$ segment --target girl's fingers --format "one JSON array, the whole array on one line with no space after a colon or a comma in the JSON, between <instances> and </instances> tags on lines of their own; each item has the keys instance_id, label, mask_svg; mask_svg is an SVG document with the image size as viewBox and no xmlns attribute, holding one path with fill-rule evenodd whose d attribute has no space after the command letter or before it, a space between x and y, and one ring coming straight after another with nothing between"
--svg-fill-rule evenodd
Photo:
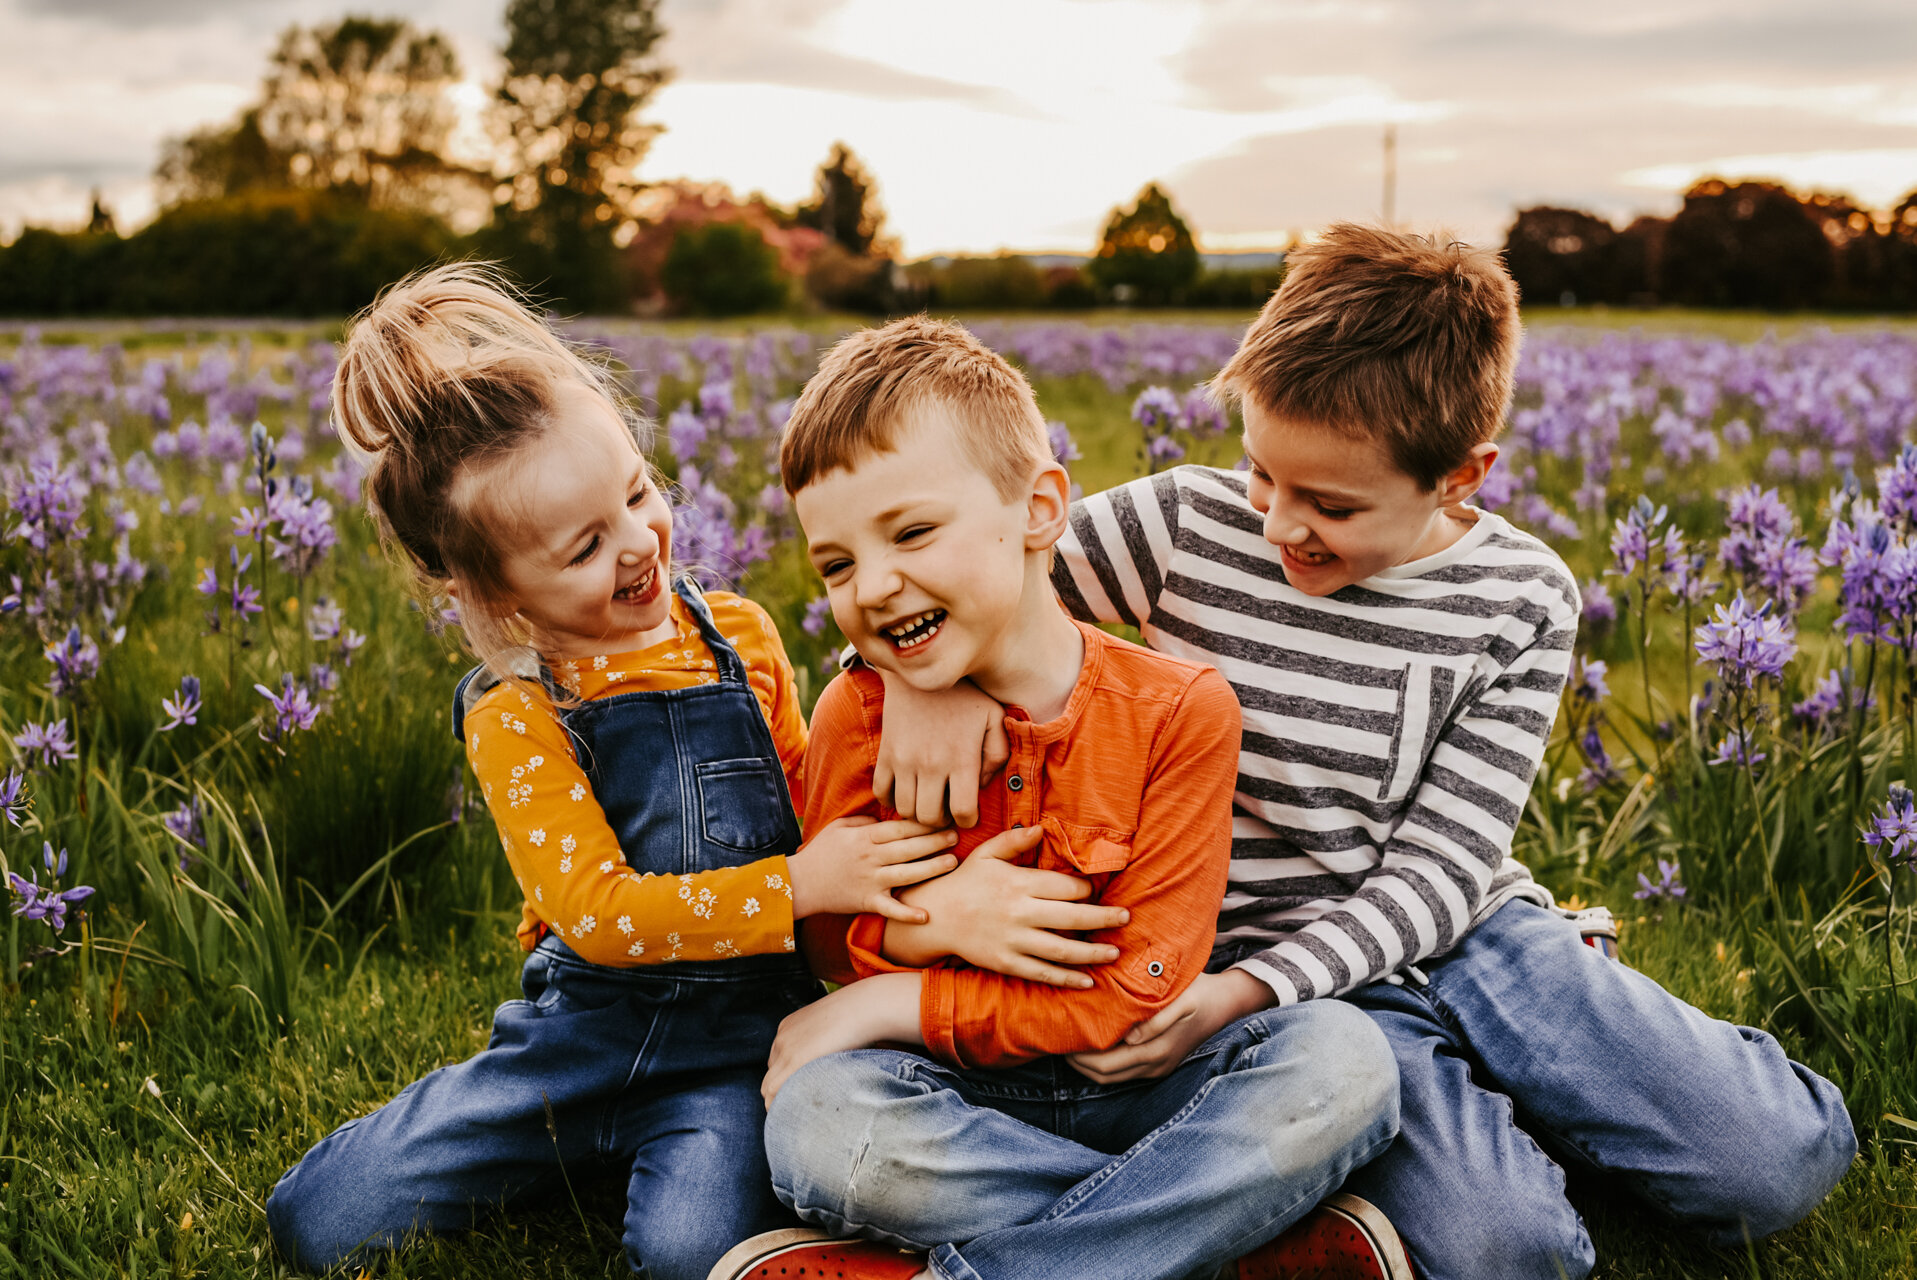
<instances>
[{"instance_id":1,"label":"girl's fingers","mask_svg":"<svg viewBox=\"0 0 1917 1280\"><path fill-rule=\"evenodd\" d=\"M892 786L892 808L903 817L915 814L917 799L917 779L908 772L894 775Z\"/></svg>"},{"instance_id":2,"label":"girl's fingers","mask_svg":"<svg viewBox=\"0 0 1917 1280\"><path fill-rule=\"evenodd\" d=\"M884 842L873 849L880 867L912 862L948 852L957 841L957 832L946 831Z\"/></svg>"},{"instance_id":3,"label":"girl's fingers","mask_svg":"<svg viewBox=\"0 0 1917 1280\"><path fill-rule=\"evenodd\" d=\"M1014 828L1000 833L983 842L973 851L972 856L1002 859L1009 859L1029 850L1037 845L1043 837L1043 830L1040 826Z\"/></svg>"},{"instance_id":4,"label":"girl's fingers","mask_svg":"<svg viewBox=\"0 0 1917 1280\"><path fill-rule=\"evenodd\" d=\"M877 870L876 879L889 890L915 884L946 874L959 866L956 855L946 853L933 857L887 865Z\"/></svg>"},{"instance_id":5,"label":"girl's fingers","mask_svg":"<svg viewBox=\"0 0 1917 1280\"><path fill-rule=\"evenodd\" d=\"M865 834L875 843L889 843L939 834L945 830L942 824L925 824L906 817L879 822L866 821L871 823L871 830Z\"/></svg>"},{"instance_id":6,"label":"girl's fingers","mask_svg":"<svg viewBox=\"0 0 1917 1280\"><path fill-rule=\"evenodd\" d=\"M927 923L930 917L924 910L910 906L901 902L887 894L879 894L872 899L868 908L871 912L902 923L918 925Z\"/></svg>"},{"instance_id":7,"label":"girl's fingers","mask_svg":"<svg viewBox=\"0 0 1917 1280\"><path fill-rule=\"evenodd\" d=\"M1129 922L1129 912L1126 908L1080 903L1037 899L1026 908L1027 922L1040 929L1064 932L1089 932L1120 928Z\"/></svg>"},{"instance_id":8,"label":"girl's fingers","mask_svg":"<svg viewBox=\"0 0 1917 1280\"><path fill-rule=\"evenodd\" d=\"M1045 903L1076 901L1089 896L1092 891L1089 882L1065 873L1034 868L1012 867L1009 872L1017 881L1009 892L1014 895Z\"/></svg>"},{"instance_id":9,"label":"girl's fingers","mask_svg":"<svg viewBox=\"0 0 1917 1280\"><path fill-rule=\"evenodd\" d=\"M1038 959L1064 965L1085 966L1109 964L1119 957L1119 949L1114 946L1063 937L1045 930L1037 930L1020 945L1025 953Z\"/></svg>"}]
</instances>

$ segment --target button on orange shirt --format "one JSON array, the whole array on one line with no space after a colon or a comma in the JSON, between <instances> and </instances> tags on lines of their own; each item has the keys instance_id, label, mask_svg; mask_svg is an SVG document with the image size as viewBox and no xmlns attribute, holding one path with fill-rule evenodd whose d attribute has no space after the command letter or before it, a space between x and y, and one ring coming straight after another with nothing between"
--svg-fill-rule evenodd
<instances>
[{"instance_id":1,"label":"button on orange shirt","mask_svg":"<svg viewBox=\"0 0 1917 1280\"><path fill-rule=\"evenodd\" d=\"M550 930L590 963L623 966L793 951L790 876L783 855L737 866L676 877L633 873L578 761L571 741L543 689L503 683L484 692L464 717L467 754L526 902L517 938L528 951ZM761 607L731 593L711 592L705 598L718 630L739 653L758 703L766 716L795 807L802 803L807 734L791 669L776 629ZM575 696L589 700L625 693L683 688L718 681L717 664L683 601L674 594L671 607L677 635L642 650L559 663L553 676Z\"/></svg>"},{"instance_id":2,"label":"button on orange shirt","mask_svg":"<svg viewBox=\"0 0 1917 1280\"><path fill-rule=\"evenodd\" d=\"M1120 949L1115 963L1085 969L1096 985L1082 992L1014 978L949 959L922 971L921 1027L927 1047L939 1058L963 1067L1004 1067L1047 1055L1104 1049L1169 1003L1203 971L1211 950L1230 854L1231 806L1240 747L1240 707L1228 683L1214 668L1155 653L1078 623L1085 638L1084 664L1065 711L1056 720L1034 724L1015 708L1007 710L1011 757L1004 769L981 790L979 823L961 834L955 853L962 859L987 838L1013 826L1043 826L1044 840L1025 863L1085 877L1093 887L1092 901L1129 909L1127 926L1085 935ZM805 830L852 814L896 818L873 797L872 780L880 736L883 687L877 673L858 667L835 678L815 706L808 749ZM803 922L801 938L814 972L841 983L881 972L910 971L881 955L885 921L876 915L815 917Z\"/></svg>"}]
</instances>

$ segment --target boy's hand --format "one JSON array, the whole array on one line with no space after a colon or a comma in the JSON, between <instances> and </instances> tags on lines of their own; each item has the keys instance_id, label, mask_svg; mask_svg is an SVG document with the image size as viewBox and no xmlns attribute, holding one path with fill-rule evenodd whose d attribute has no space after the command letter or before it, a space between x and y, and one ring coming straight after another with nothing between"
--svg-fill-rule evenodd
<instances>
[{"instance_id":1,"label":"boy's hand","mask_svg":"<svg viewBox=\"0 0 1917 1280\"><path fill-rule=\"evenodd\" d=\"M1010 860L1035 846L1043 836L1042 827L1004 831L975 848L953 873L907 892L906 902L929 912L930 922L922 925L890 924L885 931L884 954L896 963L921 967L953 955L975 966L1019 978L1078 989L1091 988L1093 979L1070 966L1105 964L1118 958L1118 948L1062 935L1121 927L1130 919L1127 909L1082 903L1092 890L1087 881L1062 873L1014 865Z\"/></svg>"},{"instance_id":2,"label":"boy's hand","mask_svg":"<svg viewBox=\"0 0 1917 1280\"><path fill-rule=\"evenodd\" d=\"M966 680L938 694L919 691L892 673L880 671L885 690L880 746L873 777L874 794L899 814L933 826L949 821L960 827L973 827L978 821L978 794L982 783L1003 767L1009 756L1003 707Z\"/></svg>"},{"instance_id":3,"label":"boy's hand","mask_svg":"<svg viewBox=\"0 0 1917 1280\"><path fill-rule=\"evenodd\" d=\"M1098 1083L1109 1084L1140 1078L1160 1078L1170 1073L1196 1047L1233 1021L1270 1006L1274 1001L1271 989L1244 971L1232 969L1218 974L1201 974L1185 992L1151 1018L1137 1025L1110 1050L1069 1055L1068 1061L1081 1074Z\"/></svg>"},{"instance_id":4,"label":"boy's hand","mask_svg":"<svg viewBox=\"0 0 1917 1280\"><path fill-rule=\"evenodd\" d=\"M781 1023L769 1056L768 1070L762 1085L762 1097L768 1107L788 1077L815 1058L889 1042L924 1047L920 1021L920 978L918 974L879 974L839 989L786 1017Z\"/></svg>"},{"instance_id":5,"label":"boy's hand","mask_svg":"<svg viewBox=\"0 0 1917 1280\"><path fill-rule=\"evenodd\" d=\"M822 913L854 914L873 912L897 921L921 923L927 918L924 910L903 904L892 896L892 890L951 872L959 863L950 851L958 833L904 820L880 822L868 817L854 816L831 821L789 858L795 919Z\"/></svg>"}]
</instances>

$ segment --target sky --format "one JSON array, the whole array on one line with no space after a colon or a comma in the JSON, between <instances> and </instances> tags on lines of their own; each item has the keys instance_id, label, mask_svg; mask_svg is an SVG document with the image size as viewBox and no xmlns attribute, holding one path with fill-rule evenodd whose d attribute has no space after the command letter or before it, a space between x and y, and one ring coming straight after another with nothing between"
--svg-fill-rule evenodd
<instances>
[{"instance_id":1,"label":"sky","mask_svg":"<svg viewBox=\"0 0 1917 1280\"><path fill-rule=\"evenodd\" d=\"M1772 177L1888 208L1917 186L1917 4L1895 0L1616 0L1571 5L1554 0L965 0L662 0L663 56L675 73L646 112L664 131L641 167L641 178L715 180L786 203L803 199L833 141L845 140L867 163L905 254L1090 250L1108 210L1160 180L1209 251L1274 248L1333 219L1381 216L1384 127L1397 131L1397 221L1499 243L1515 209L1543 202L1589 209L1621 222L1638 213L1669 214L1697 176ZM164 138L232 118L253 96L278 30L358 11L400 16L451 35L464 63L463 101L477 109L496 74L504 3L452 0L0 0L0 238L23 225L82 222L96 186L125 231L152 216L150 173Z\"/></svg>"}]
</instances>

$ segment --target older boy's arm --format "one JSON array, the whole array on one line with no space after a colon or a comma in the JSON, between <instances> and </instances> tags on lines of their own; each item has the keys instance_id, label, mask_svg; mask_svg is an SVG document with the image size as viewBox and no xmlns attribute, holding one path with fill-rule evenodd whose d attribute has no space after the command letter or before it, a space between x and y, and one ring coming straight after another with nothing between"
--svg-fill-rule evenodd
<instances>
[{"instance_id":1,"label":"older boy's arm","mask_svg":"<svg viewBox=\"0 0 1917 1280\"><path fill-rule=\"evenodd\" d=\"M1575 638L1575 615L1535 639L1439 736L1402 824L1384 847L1381 863L1339 909L1318 918L1284 941L1236 965L1267 984L1279 1005L1343 994L1452 947L1469 928L1508 852L1552 725Z\"/></svg>"},{"instance_id":2,"label":"older boy's arm","mask_svg":"<svg viewBox=\"0 0 1917 1280\"><path fill-rule=\"evenodd\" d=\"M1080 620L1141 626L1154 612L1162 588L1180 518L1179 477L1175 469L1084 497L1071 505L1069 532L1056 544L1051 577L1055 589L1068 612Z\"/></svg>"},{"instance_id":3,"label":"older boy's arm","mask_svg":"<svg viewBox=\"0 0 1917 1280\"><path fill-rule=\"evenodd\" d=\"M1007 1066L1038 1057L1107 1047L1169 1003L1202 971L1210 953L1230 857L1230 798L1236 779L1241 724L1236 698L1221 675L1208 668L1195 673L1152 750L1153 761L1129 864L1109 879L1100 904L1129 910L1128 924L1090 935L1090 941L1115 944L1121 954L1115 962L1087 971L1094 984L1086 990L1069 990L970 968L942 967L925 970L920 1021L928 1049L945 1060L967 1067Z\"/></svg>"},{"instance_id":4,"label":"older boy's arm","mask_svg":"<svg viewBox=\"0 0 1917 1280\"><path fill-rule=\"evenodd\" d=\"M840 988L783 1019L770 1054L767 1073L762 1084L762 1096L768 1107L786 1080L797 1070L816 1058L890 1042L922 1048L919 1030L919 974L883 974Z\"/></svg>"}]
</instances>

